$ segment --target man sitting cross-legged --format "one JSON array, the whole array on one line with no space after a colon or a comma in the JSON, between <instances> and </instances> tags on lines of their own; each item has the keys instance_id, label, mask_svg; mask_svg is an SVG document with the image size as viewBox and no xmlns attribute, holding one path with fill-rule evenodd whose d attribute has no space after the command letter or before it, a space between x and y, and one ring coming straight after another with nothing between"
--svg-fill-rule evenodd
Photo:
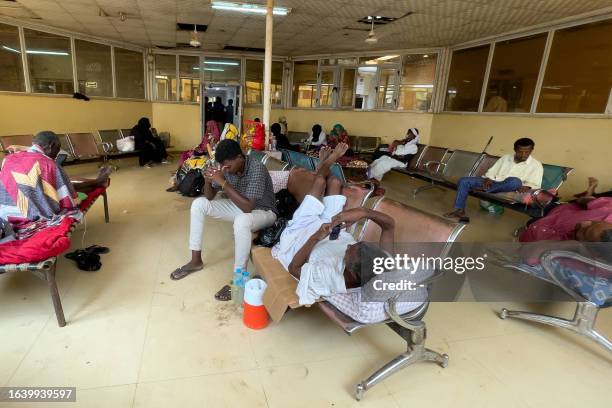
<instances>
[{"instance_id":1,"label":"man sitting cross-legged","mask_svg":"<svg viewBox=\"0 0 612 408\"><path fill-rule=\"evenodd\" d=\"M447 218L464 222L470 222L465 212L468 196L471 190L480 190L488 193L517 192L524 193L532 189L540 189L543 176L543 167L541 163L531 156L535 146L534 140L527 138L522 138L515 141L514 146L514 154L507 154L501 157L486 173L483 177L462 177L458 182L454 210L444 215Z\"/></svg>"}]
</instances>

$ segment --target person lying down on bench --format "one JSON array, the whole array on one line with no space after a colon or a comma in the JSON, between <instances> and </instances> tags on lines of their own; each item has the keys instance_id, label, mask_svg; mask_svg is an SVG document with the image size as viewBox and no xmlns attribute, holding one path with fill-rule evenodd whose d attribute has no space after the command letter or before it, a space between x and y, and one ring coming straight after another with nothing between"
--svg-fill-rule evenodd
<instances>
[{"instance_id":1,"label":"person lying down on bench","mask_svg":"<svg viewBox=\"0 0 612 408\"><path fill-rule=\"evenodd\" d=\"M343 211L347 198L341 194L342 184L338 179L330 175L329 169L338 157L342 157L347 146L341 143L318 169L313 178L310 173L306 173L305 180L310 180L310 188L282 234L280 240L272 249L272 256L278 260L289 273L299 280L296 292L302 305L310 305L322 297L341 311L354 319L363 323L372 323L386 320L383 302L361 302L361 287L375 275L362 274L362 271L372 271L374 258L385 258L393 251L395 221L384 213L364 208L356 208ZM382 229L379 245L363 242L357 242L347 230L354 224L368 218ZM426 296L426 288L415 290L408 302L398 302L397 307L398 313L405 313L421 305ZM342 227L336 239L330 239L330 234L335 226Z\"/></svg>"}]
</instances>

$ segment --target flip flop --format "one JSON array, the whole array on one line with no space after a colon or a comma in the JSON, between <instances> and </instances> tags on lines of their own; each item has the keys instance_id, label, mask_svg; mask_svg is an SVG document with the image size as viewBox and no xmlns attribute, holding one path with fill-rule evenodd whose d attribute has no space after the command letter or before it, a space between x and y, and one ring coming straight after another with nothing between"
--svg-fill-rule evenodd
<instances>
[{"instance_id":1,"label":"flip flop","mask_svg":"<svg viewBox=\"0 0 612 408\"><path fill-rule=\"evenodd\" d=\"M215 299L219 301L229 301L232 299L231 288L229 285L225 285L214 295Z\"/></svg>"},{"instance_id":2,"label":"flip flop","mask_svg":"<svg viewBox=\"0 0 612 408\"><path fill-rule=\"evenodd\" d=\"M182 279L192 273L195 272L199 271L203 269L203 265L202 267L194 267L188 268L190 267L181 266L183 267L178 268L175 270L170 274L170 278L173 280L178 280Z\"/></svg>"}]
</instances>

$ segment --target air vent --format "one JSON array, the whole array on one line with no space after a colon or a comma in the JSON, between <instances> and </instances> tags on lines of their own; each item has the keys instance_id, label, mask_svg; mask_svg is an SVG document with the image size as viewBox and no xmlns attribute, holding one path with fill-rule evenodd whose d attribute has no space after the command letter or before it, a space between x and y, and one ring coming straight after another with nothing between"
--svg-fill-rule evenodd
<instances>
[{"instance_id":1,"label":"air vent","mask_svg":"<svg viewBox=\"0 0 612 408\"><path fill-rule=\"evenodd\" d=\"M177 23L177 31L194 31L194 25L196 28L198 33L199 32L204 32L206 31L208 26L206 25L199 24Z\"/></svg>"},{"instance_id":2,"label":"air vent","mask_svg":"<svg viewBox=\"0 0 612 408\"><path fill-rule=\"evenodd\" d=\"M262 48L244 47L228 45L225 45L224 50L236 51L251 52L264 53L266 49Z\"/></svg>"},{"instance_id":3,"label":"air vent","mask_svg":"<svg viewBox=\"0 0 612 408\"><path fill-rule=\"evenodd\" d=\"M393 17L375 16L374 17L374 25L385 25L390 23L396 20L397 19ZM372 16L367 16L358 20L358 24L359 23L370 25L372 24L372 19L371 21Z\"/></svg>"}]
</instances>

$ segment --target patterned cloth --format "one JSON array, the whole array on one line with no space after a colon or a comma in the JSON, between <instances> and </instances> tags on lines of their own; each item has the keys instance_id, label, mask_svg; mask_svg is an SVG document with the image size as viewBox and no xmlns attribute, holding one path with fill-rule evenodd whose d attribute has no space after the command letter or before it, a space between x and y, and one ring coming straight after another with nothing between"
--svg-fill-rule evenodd
<instances>
[{"instance_id":1,"label":"patterned cloth","mask_svg":"<svg viewBox=\"0 0 612 408\"><path fill-rule=\"evenodd\" d=\"M240 194L250 199L255 199L255 209L264 210L270 210L277 213L275 196L271 177L267 169L262 163L247 156L245 159L244 171L241 175L226 173L224 174L227 182L233 186Z\"/></svg>"},{"instance_id":2,"label":"patterned cloth","mask_svg":"<svg viewBox=\"0 0 612 408\"><path fill-rule=\"evenodd\" d=\"M218 126L217 122L213 120L209 120L206 125L206 129L205 133L202 138L200 144L193 149L188 150L182 152L179 161L179 169L183 164L184 162L193 156L199 156L203 155L207 153L207 147L210 143L213 147L219 142L221 135Z\"/></svg>"},{"instance_id":3,"label":"patterned cloth","mask_svg":"<svg viewBox=\"0 0 612 408\"><path fill-rule=\"evenodd\" d=\"M608 307L612 302L612 277L604 273L594 273L586 269L577 267L577 265L571 265L555 260L552 264L554 277L560 282L569 290L574 292L579 296L581 301L585 300L593 303L599 307ZM556 281L547 273L541 265L531 266L524 264L521 269L533 276L553 284L557 285Z\"/></svg>"},{"instance_id":4,"label":"patterned cloth","mask_svg":"<svg viewBox=\"0 0 612 408\"><path fill-rule=\"evenodd\" d=\"M287 188L290 171L269 171L273 186L273 190L275 194L281 190Z\"/></svg>"},{"instance_id":5,"label":"patterned cloth","mask_svg":"<svg viewBox=\"0 0 612 408\"><path fill-rule=\"evenodd\" d=\"M345 129L341 124L336 124L330 132L327 138L327 145L331 147L331 148L335 148L337 144L342 142L345 143L351 147L347 131Z\"/></svg>"},{"instance_id":6,"label":"patterned cloth","mask_svg":"<svg viewBox=\"0 0 612 408\"><path fill-rule=\"evenodd\" d=\"M61 167L34 146L27 151L15 153L7 156L0 171L0 218L7 220L13 224L20 224L43 219L49 220L64 210L70 210L76 208L75 200L77 196L69 178Z\"/></svg>"}]
</instances>

